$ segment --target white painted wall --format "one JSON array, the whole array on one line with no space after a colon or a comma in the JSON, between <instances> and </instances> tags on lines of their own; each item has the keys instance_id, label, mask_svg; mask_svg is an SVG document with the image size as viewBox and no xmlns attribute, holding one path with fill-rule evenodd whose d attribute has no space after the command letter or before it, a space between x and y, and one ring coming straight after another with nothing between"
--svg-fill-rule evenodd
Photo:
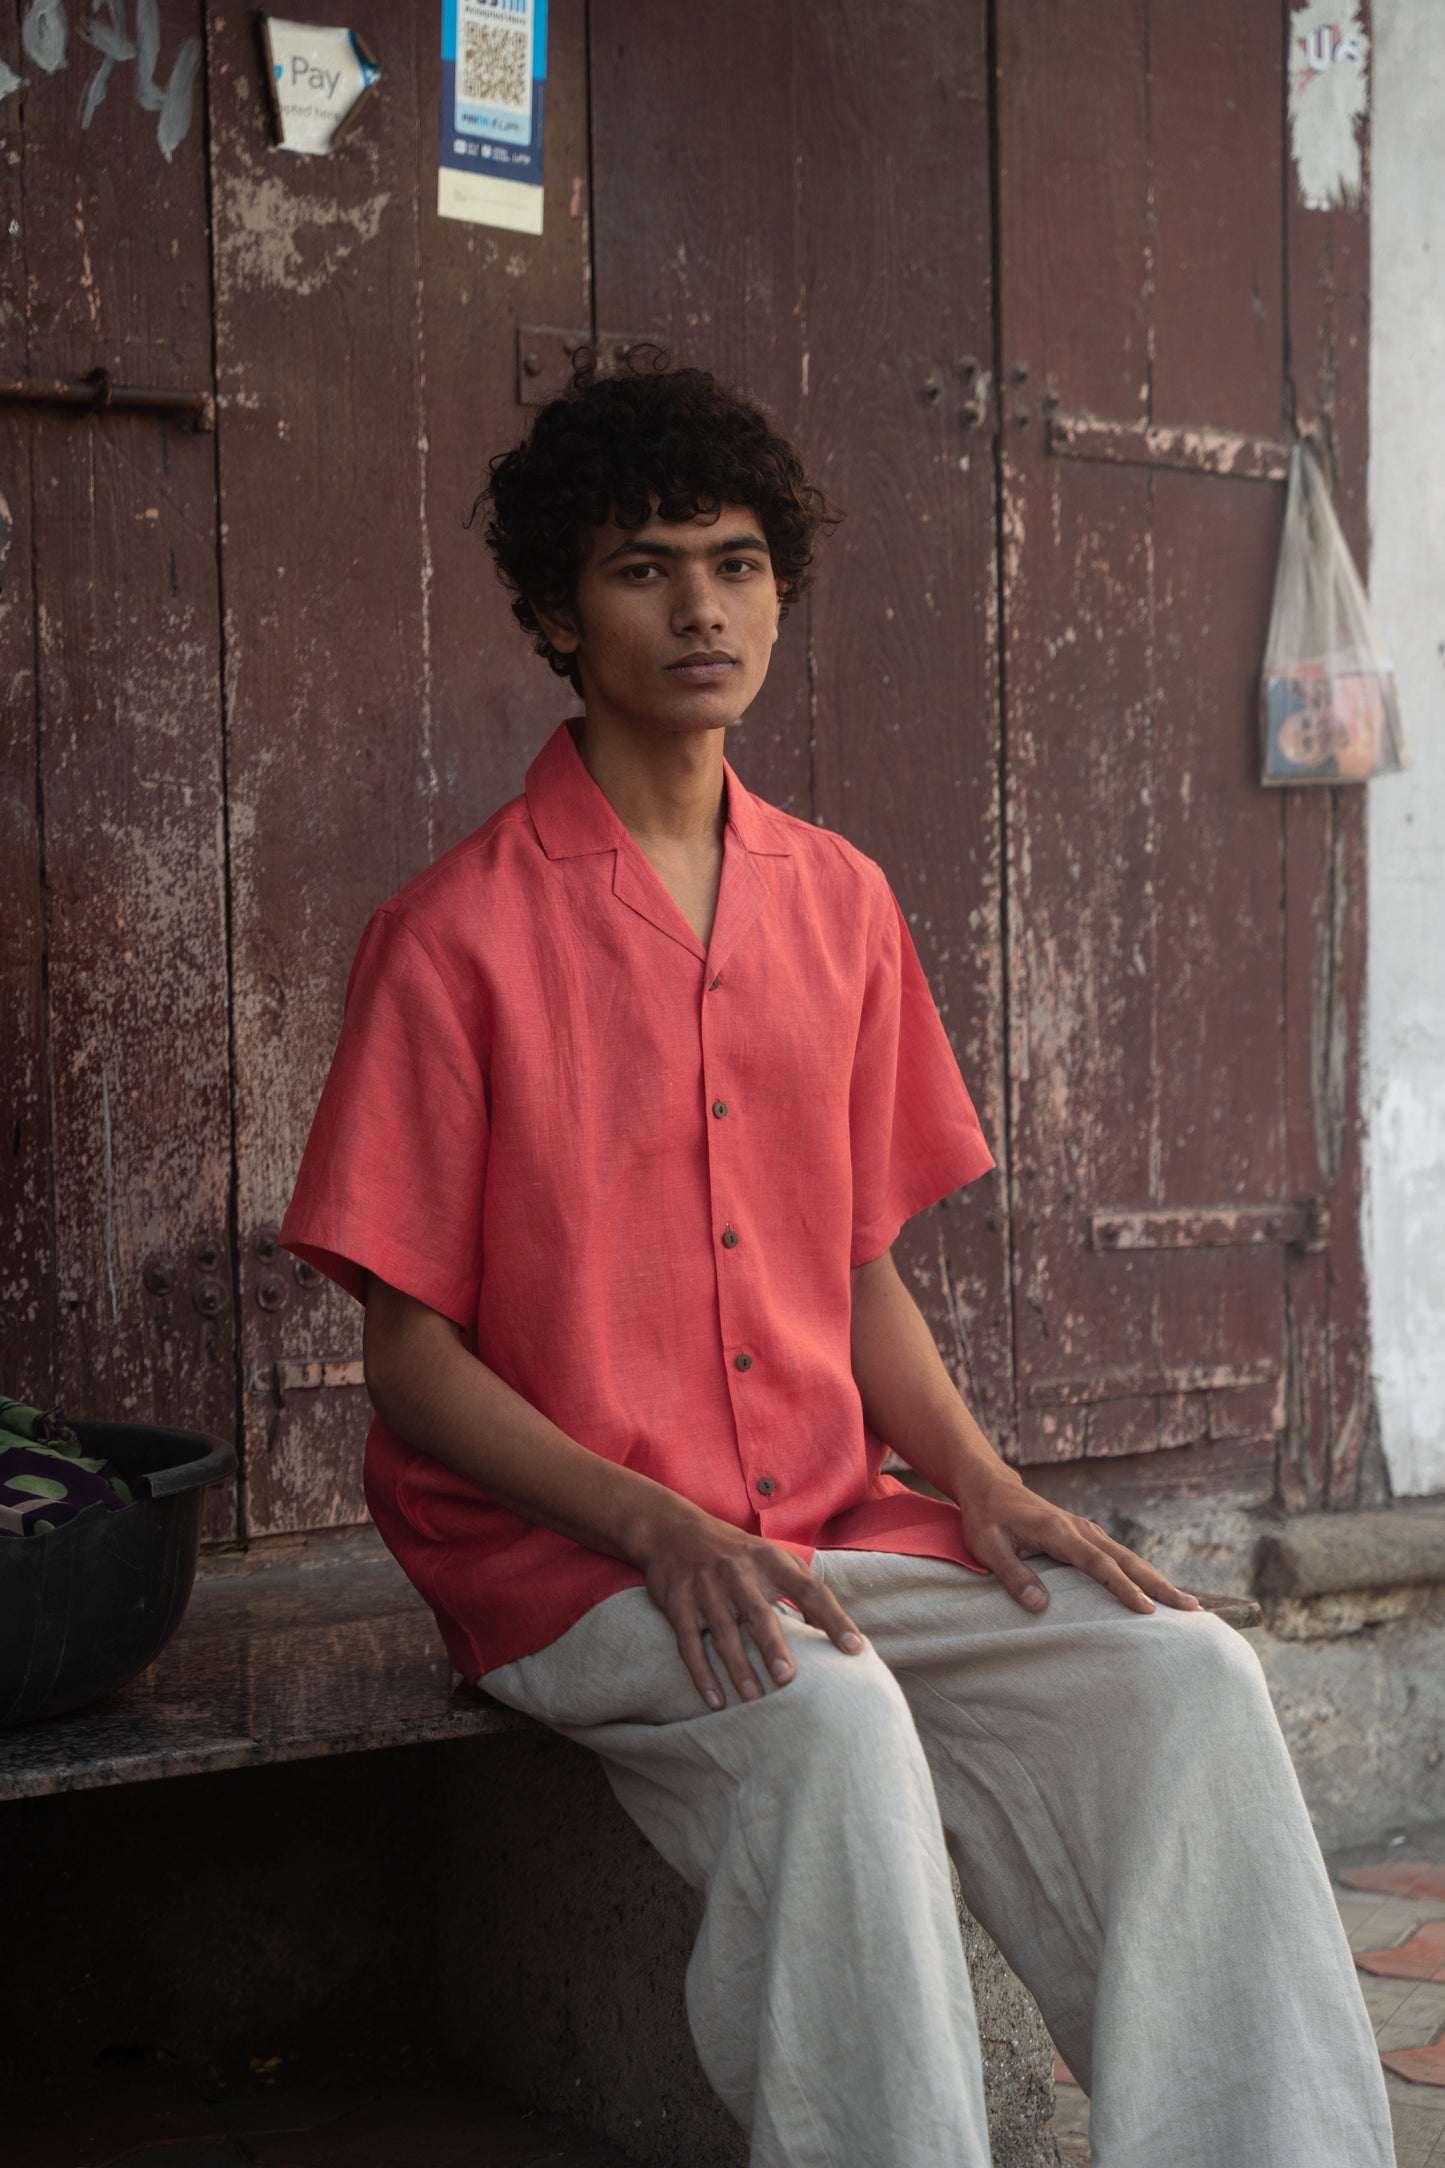
<instances>
[{"instance_id":1,"label":"white painted wall","mask_svg":"<svg viewBox=\"0 0 1445 2168\"><path fill-rule=\"evenodd\" d=\"M1366 1222L1375 1369L1385 1453L1397 1495L1445 1490L1445 0L1376 0L1373 11L1371 432L1370 443L1371 596L1382 637L1395 660L1414 767L1369 783Z\"/></svg>"}]
</instances>

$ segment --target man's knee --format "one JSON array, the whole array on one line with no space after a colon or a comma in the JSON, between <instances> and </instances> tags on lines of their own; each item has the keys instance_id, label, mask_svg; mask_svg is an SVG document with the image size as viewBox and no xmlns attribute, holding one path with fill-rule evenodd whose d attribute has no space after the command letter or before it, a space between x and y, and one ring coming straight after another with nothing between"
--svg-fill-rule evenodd
<instances>
[{"instance_id":1,"label":"man's knee","mask_svg":"<svg viewBox=\"0 0 1445 2168\"><path fill-rule=\"evenodd\" d=\"M1141 1625L1145 1630L1129 1637L1125 1688L1137 1712L1156 1729L1168 1724L1206 1736L1235 1725L1274 1727L1275 1719L1267 1685L1257 1656L1242 1635L1212 1615L1161 1608Z\"/></svg>"},{"instance_id":2,"label":"man's knee","mask_svg":"<svg viewBox=\"0 0 1445 2168\"><path fill-rule=\"evenodd\" d=\"M765 1706L786 1752L813 1766L839 1769L852 1759L870 1759L880 1752L921 1752L910 1711L898 1682L869 1645L855 1655L841 1651L820 1634L789 1636L797 1670L791 1681L768 1692Z\"/></svg>"}]
</instances>

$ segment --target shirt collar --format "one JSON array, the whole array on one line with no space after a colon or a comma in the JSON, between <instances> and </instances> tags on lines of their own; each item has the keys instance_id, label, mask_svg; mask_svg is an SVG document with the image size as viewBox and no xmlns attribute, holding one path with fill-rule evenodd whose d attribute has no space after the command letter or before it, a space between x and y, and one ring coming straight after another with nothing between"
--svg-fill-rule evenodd
<instances>
[{"instance_id":1,"label":"shirt collar","mask_svg":"<svg viewBox=\"0 0 1445 2168\"><path fill-rule=\"evenodd\" d=\"M526 772L525 791L529 813L543 849L551 860L617 849L628 837L623 823L580 758L568 722L559 725ZM744 788L729 763L724 762L728 796L728 825L749 855L791 856L784 820Z\"/></svg>"}]
</instances>

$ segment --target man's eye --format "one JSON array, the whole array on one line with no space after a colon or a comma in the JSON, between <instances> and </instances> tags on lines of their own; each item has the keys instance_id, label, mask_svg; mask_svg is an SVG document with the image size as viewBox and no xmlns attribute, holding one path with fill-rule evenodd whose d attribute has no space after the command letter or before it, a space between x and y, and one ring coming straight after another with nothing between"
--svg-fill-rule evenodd
<instances>
[{"instance_id":1,"label":"man's eye","mask_svg":"<svg viewBox=\"0 0 1445 2168\"><path fill-rule=\"evenodd\" d=\"M759 569L756 563L751 560L739 558L724 561L722 567L723 571L733 571L752 572Z\"/></svg>"},{"instance_id":2,"label":"man's eye","mask_svg":"<svg viewBox=\"0 0 1445 2168\"><path fill-rule=\"evenodd\" d=\"M660 569L656 565L645 563L630 564L623 568L624 579L636 584L640 584Z\"/></svg>"}]
</instances>

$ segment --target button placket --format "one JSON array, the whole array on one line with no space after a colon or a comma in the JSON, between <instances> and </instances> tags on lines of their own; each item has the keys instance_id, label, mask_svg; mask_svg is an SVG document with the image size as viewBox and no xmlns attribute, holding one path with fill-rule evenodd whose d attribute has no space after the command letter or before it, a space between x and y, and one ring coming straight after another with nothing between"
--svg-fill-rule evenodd
<instances>
[{"instance_id":1,"label":"button placket","mask_svg":"<svg viewBox=\"0 0 1445 2168\"><path fill-rule=\"evenodd\" d=\"M705 1136L710 1197L718 1250L729 1254L726 1265L719 1256L716 1269L721 1350L727 1363L740 1473L751 1495L755 1512L763 1512L777 1489L776 1477L760 1473L756 1464L763 1440L752 1440L759 1412L743 1397L749 1394L756 1404L758 1351L749 1343L758 1326L749 1301L752 1290L741 1262L742 1238L725 1209L725 1200L736 1203L736 1153L746 1156L746 1122L739 1130L737 1107L725 1095L732 1072L729 1061L729 1011L720 1004L720 975L704 981L700 1018L705 1104Z\"/></svg>"}]
</instances>

